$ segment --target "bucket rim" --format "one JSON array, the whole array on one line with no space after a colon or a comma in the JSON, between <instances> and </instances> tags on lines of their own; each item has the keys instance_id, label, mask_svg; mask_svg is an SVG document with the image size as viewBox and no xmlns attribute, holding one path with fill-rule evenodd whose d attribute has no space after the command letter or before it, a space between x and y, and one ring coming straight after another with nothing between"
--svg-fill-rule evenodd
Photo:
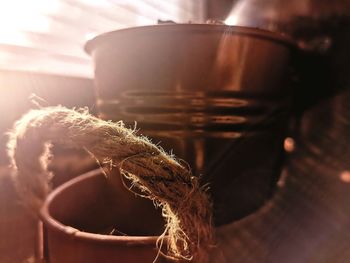
<instances>
[{"instance_id":1,"label":"bucket rim","mask_svg":"<svg viewBox=\"0 0 350 263\"><path fill-rule=\"evenodd\" d=\"M44 223L44 227L57 233L74 239L89 242L98 242L99 244L103 243L120 244L127 246L155 245L159 237L160 236L119 236L98 234L94 233L86 232L81 231L73 227L65 225L57 220L50 214L49 209L52 202L61 192L70 187L80 182L93 177L99 176L103 176L101 169L96 169L81 175L61 185L51 192L46 199L40 211L39 216L40 220Z\"/></svg>"},{"instance_id":2,"label":"bucket rim","mask_svg":"<svg viewBox=\"0 0 350 263\"><path fill-rule=\"evenodd\" d=\"M131 27L111 31L100 34L89 40L84 44L84 49L87 54L92 55L93 51L103 42L107 41L111 41L115 38L133 36L142 34L157 33L166 33L173 34L176 32L186 33L201 32L216 32L220 33L241 35L273 41L292 48L297 47L297 42L290 36L284 33L271 31L255 27L224 25L226 24L167 24L151 25Z\"/></svg>"}]
</instances>

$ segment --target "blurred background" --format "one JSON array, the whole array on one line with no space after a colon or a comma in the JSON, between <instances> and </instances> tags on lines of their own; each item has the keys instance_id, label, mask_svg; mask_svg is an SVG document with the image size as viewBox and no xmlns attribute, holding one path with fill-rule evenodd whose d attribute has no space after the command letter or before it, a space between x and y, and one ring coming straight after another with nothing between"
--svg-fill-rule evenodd
<instances>
[{"instance_id":1,"label":"blurred background","mask_svg":"<svg viewBox=\"0 0 350 263\"><path fill-rule=\"evenodd\" d=\"M224 21L228 24L263 28L293 36L305 52L296 62L297 68L294 112L296 117L291 125L294 131L293 140L287 142L286 149L290 151L287 166L278 185L278 190L271 202L256 213L234 224L223 227L219 232L223 245L214 256L221 262L293 262L350 263L350 218L350 167L349 162L350 100L350 1L312 0L299 1L277 0L260 1L256 0L135 0L131 1L113 0L0 0L0 236L0 262L7 263L30 262L35 247L36 223L21 206L9 178L8 161L6 150L7 134L15 120L31 108L38 107L31 101L36 100L43 106L60 104L69 107L88 107L92 113L96 113L92 59L82 50L86 41L101 33L136 26L157 24L159 20L180 23L203 23L209 19ZM59 184L73 176L92 169L96 165L81 152L67 152L63 149L58 149L53 167L59 175L53 184Z\"/></svg>"}]
</instances>

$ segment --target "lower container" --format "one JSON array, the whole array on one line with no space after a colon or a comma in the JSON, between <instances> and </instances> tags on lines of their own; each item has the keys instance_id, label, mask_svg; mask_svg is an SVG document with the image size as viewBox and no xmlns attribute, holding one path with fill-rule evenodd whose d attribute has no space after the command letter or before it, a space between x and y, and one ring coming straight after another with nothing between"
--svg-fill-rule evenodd
<instances>
[{"instance_id":1,"label":"lower container","mask_svg":"<svg viewBox=\"0 0 350 263\"><path fill-rule=\"evenodd\" d=\"M45 262L50 263L63 263L125 262L132 263L153 262L159 252L156 246L157 239L164 229L164 222L159 212L155 209L150 201L135 196L118 185L119 176L114 176L112 180L102 174L100 170L96 170L76 178L60 186L49 195L41 211L41 218L44 227L43 250ZM156 262L167 262L161 256ZM130 198L139 200L131 200Z\"/></svg>"}]
</instances>

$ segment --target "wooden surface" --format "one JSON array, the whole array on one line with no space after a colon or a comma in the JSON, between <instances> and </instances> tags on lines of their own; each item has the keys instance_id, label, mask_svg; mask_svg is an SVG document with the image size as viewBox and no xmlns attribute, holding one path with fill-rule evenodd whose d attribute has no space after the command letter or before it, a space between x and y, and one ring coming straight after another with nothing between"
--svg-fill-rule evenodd
<instances>
[{"instance_id":1,"label":"wooden surface","mask_svg":"<svg viewBox=\"0 0 350 263\"><path fill-rule=\"evenodd\" d=\"M258 211L240 221L221 227L217 232L218 240L217 247L212 254L212 262L237 262L248 263L253 262L282 263L343 263L350 262L350 187L350 150L348 141L350 129L350 109L349 104L350 92L345 92L339 96L322 104L318 107L312 110L305 116L295 152L291 154L283 176L279 183L278 189L272 200ZM2 169L0 179L0 263L16 263L21 262L32 255L35 240L34 239L35 223L21 208L11 186L6 169Z\"/></svg>"}]
</instances>

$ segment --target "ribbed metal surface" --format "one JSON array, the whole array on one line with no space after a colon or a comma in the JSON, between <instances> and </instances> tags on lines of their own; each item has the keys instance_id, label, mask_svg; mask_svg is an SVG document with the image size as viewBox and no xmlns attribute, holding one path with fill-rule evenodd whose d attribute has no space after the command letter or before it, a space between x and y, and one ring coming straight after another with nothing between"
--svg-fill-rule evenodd
<instances>
[{"instance_id":1,"label":"ribbed metal surface","mask_svg":"<svg viewBox=\"0 0 350 263\"><path fill-rule=\"evenodd\" d=\"M288 69L291 46L289 40L265 31L219 25L192 24L178 25L162 25L121 30L99 36L87 44L86 50L94 57L97 106L101 118L109 120L123 120L127 126L133 127L136 121L139 133L150 137L153 141L187 162L195 175L201 176L203 184L209 183L214 206L214 220L217 226L242 217L255 210L269 198L281 167L283 141L289 114L290 87Z\"/></svg>"},{"instance_id":2,"label":"ribbed metal surface","mask_svg":"<svg viewBox=\"0 0 350 263\"><path fill-rule=\"evenodd\" d=\"M196 132L200 136L205 135L211 137L218 135L228 137L236 137L241 135L241 131L246 133L247 129L258 130L264 128L263 126L269 126L269 122L265 119L276 106L276 102L271 104L271 100L239 97L240 94L224 92L213 94L202 92L155 92L134 91L121 94L119 99L109 100L99 100L98 105L102 118L107 119L113 119L117 116L122 119L135 121L142 124L143 129L155 127L159 130L175 131L187 129L192 132Z\"/></svg>"}]
</instances>

